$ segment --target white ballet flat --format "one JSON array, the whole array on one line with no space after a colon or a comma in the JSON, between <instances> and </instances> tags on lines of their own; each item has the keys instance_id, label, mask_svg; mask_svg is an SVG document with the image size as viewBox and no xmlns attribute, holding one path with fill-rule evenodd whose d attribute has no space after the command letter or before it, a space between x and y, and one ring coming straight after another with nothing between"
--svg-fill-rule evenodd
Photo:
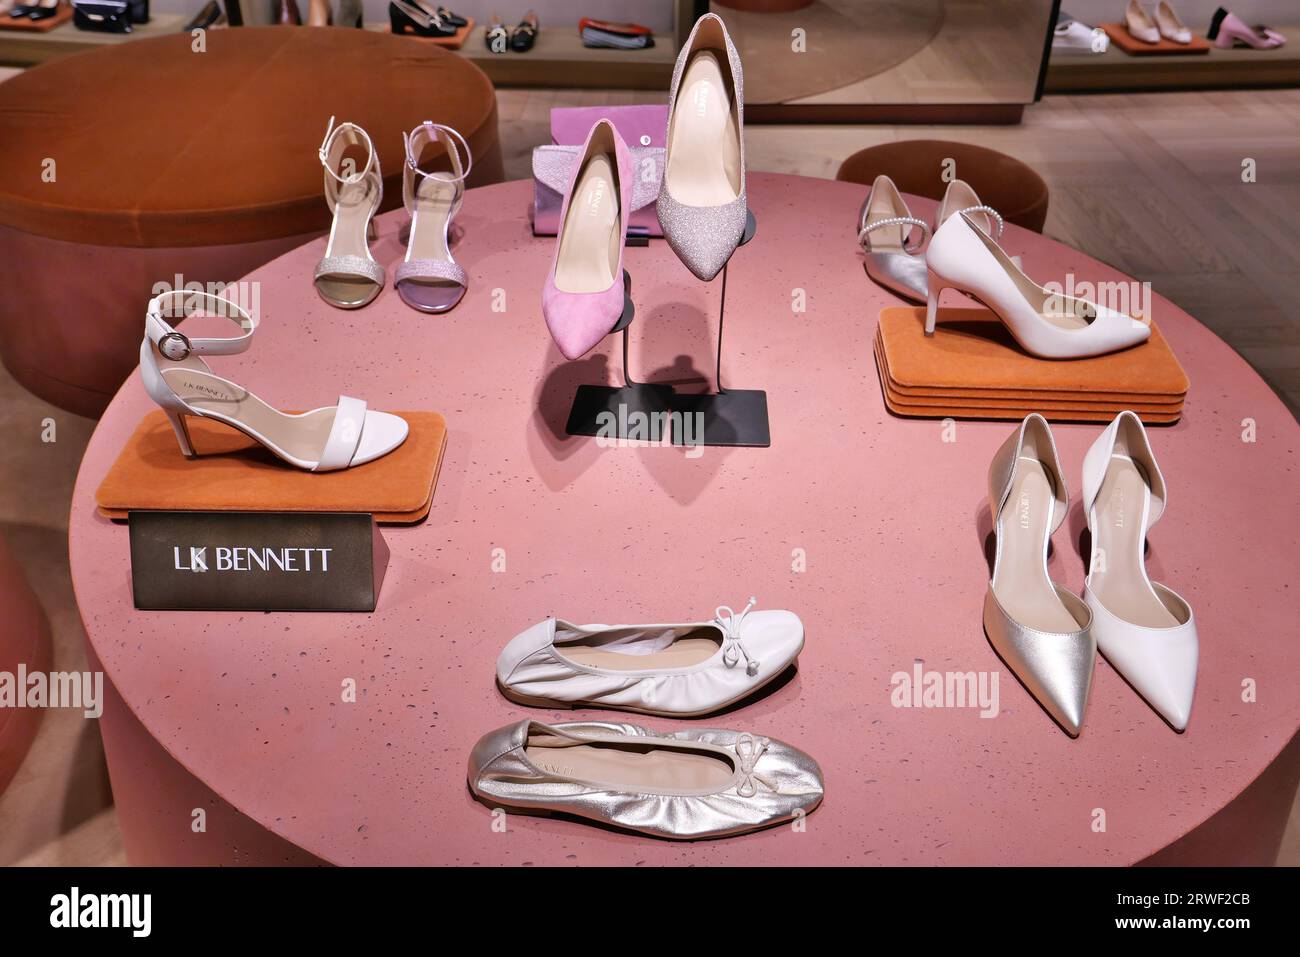
<instances>
[{"instance_id":1,"label":"white ballet flat","mask_svg":"<svg viewBox=\"0 0 1300 957\"><path fill-rule=\"evenodd\" d=\"M499 685L505 697L527 706L570 708L581 706L618 709L663 716L692 716L713 713L754 693L786 670L803 648L804 632L800 618L785 610L752 611L755 598L739 613L720 605L713 621L675 624L577 625L554 618L538 623L511 640L496 662Z\"/></svg>"},{"instance_id":2,"label":"white ballet flat","mask_svg":"<svg viewBox=\"0 0 1300 957\"><path fill-rule=\"evenodd\" d=\"M994 312L1025 351L1042 358L1067 359L1100 355L1135 345L1149 338L1151 327L1125 314L1079 298L1049 292L1029 278L990 236L986 235L966 212L959 212L944 221L935 232L926 254L928 295L925 335L934 335L939 297L945 288L955 289L976 298Z\"/></svg>"},{"instance_id":3,"label":"white ballet flat","mask_svg":"<svg viewBox=\"0 0 1300 957\"><path fill-rule=\"evenodd\" d=\"M1166 586L1151 582L1145 570L1144 550L1147 534L1163 513L1167 500L1166 487L1139 416L1130 411L1121 412L1086 453L1083 468L1084 507L1092 540L1092 554L1084 598L1093 613L1092 632L1103 655L1171 726L1182 732L1187 724L1194 696L1198 659L1198 638L1192 610L1186 601Z\"/></svg>"},{"instance_id":4,"label":"white ballet flat","mask_svg":"<svg viewBox=\"0 0 1300 957\"><path fill-rule=\"evenodd\" d=\"M187 416L213 419L243 432L292 465L315 472L343 469L376 460L401 445L409 433L406 421L394 414L367 410L365 401L341 395L337 405L298 414L282 413L237 384L213 374L200 355L234 355L247 350L258 322L248 311L232 301L209 294L180 290L156 296L149 302L141 351L141 375L148 394L167 413L183 454L192 458L196 454L185 420ZM172 322L199 313L230 319L240 326L241 334L230 338L192 338L174 328Z\"/></svg>"}]
</instances>

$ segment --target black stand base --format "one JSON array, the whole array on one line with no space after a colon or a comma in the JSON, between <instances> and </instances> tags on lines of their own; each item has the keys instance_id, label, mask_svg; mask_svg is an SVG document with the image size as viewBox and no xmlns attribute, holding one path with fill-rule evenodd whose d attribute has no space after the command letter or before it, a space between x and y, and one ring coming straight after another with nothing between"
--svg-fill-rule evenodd
<instances>
[{"instance_id":1,"label":"black stand base","mask_svg":"<svg viewBox=\"0 0 1300 957\"><path fill-rule=\"evenodd\" d=\"M718 393L706 394L677 393L671 386L633 382L628 373L628 329L633 313L630 296L630 277L625 273L626 304L624 314L611 332L621 332L625 386L579 385L566 426L567 434L614 440L661 442L667 440L676 446L771 447L766 391L725 389L721 381L722 324L725 315L727 267L723 266L717 362ZM753 214L750 210L741 246L752 240L757 227Z\"/></svg>"},{"instance_id":2,"label":"black stand base","mask_svg":"<svg viewBox=\"0 0 1300 957\"><path fill-rule=\"evenodd\" d=\"M674 404L682 426L673 433L672 441L674 445L726 447L769 447L771 443L766 392L762 390L728 390L714 394L689 395L675 394Z\"/></svg>"}]
</instances>

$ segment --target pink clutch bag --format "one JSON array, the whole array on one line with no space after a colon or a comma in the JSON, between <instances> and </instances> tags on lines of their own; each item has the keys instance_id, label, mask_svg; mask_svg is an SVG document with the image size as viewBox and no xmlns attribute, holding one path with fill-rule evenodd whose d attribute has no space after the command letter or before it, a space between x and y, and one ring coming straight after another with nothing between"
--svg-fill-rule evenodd
<instances>
[{"instance_id":1,"label":"pink clutch bag","mask_svg":"<svg viewBox=\"0 0 1300 957\"><path fill-rule=\"evenodd\" d=\"M565 193L590 127L600 118L609 118L629 147L635 168L629 235L663 237L655 206L663 175L667 116L667 105L637 105L631 106L560 108L551 110L551 129L554 145L536 147L533 152L532 166L534 177L533 233L552 237L557 234Z\"/></svg>"}]
</instances>

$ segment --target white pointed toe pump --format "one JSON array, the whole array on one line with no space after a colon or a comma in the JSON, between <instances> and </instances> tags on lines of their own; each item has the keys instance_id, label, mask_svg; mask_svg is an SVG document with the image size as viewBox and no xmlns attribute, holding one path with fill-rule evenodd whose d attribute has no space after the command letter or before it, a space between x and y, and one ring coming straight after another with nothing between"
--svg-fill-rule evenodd
<instances>
[{"instance_id":1,"label":"white pointed toe pump","mask_svg":"<svg viewBox=\"0 0 1300 957\"><path fill-rule=\"evenodd\" d=\"M363 400L342 396L336 405L298 414L282 413L237 384L213 374L201 356L238 354L247 350L258 322L249 312L232 301L209 294L181 290L156 296L149 302L141 351L141 376L148 394L167 413L183 454L190 458L196 454L185 419L191 417L212 419L245 433L292 466L316 472L344 469L377 459L401 445L408 433L407 421L393 414L368 410ZM229 319L240 327L240 334L227 338L192 338L174 327L183 317L201 314Z\"/></svg>"},{"instance_id":2,"label":"white pointed toe pump","mask_svg":"<svg viewBox=\"0 0 1300 957\"><path fill-rule=\"evenodd\" d=\"M1198 640L1193 611L1185 600L1162 584L1151 582L1146 573L1144 551L1148 531L1163 514L1167 500L1166 486L1139 416L1125 410L1110 424L1086 454L1083 469L1084 506L1092 541L1092 553L1084 598L1093 614L1093 633L1103 655L1171 726L1181 732L1187 725L1195 689L1198 658Z\"/></svg>"},{"instance_id":3,"label":"white pointed toe pump","mask_svg":"<svg viewBox=\"0 0 1300 957\"><path fill-rule=\"evenodd\" d=\"M1025 351L1042 358L1057 359L1081 358L1113 352L1145 341L1150 335L1150 326L1125 314L1076 297L1049 292L1028 277L988 234L964 211L948 218L936 231L927 250L928 292L925 335L934 335L939 297L946 287L973 296L994 312Z\"/></svg>"},{"instance_id":4,"label":"white pointed toe pump","mask_svg":"<svg viewBox=\"0 0 1300 957\"><path fill-rule=\"evenodd\" d=\"M983 618L986 635L1002 659L1014 670L1029 691L1070 736L1080 734L1094 670L1096 647L1090 629L1092 616L1085 602L1049 578L1047 563L1050 539L1068 512L1068 496L1050 426L1042 416L1031 413L997 451L989 468L989 497L996 543L995 565L986 595Z\"/></svg>"},{"instance_id":5,"label":"white pointed toe pump","mask_svg":"<svg viewBox=\"0 0 1300 957\"><path fill-rule=\"evenodd\" d=\"M324 170L324 191L333 219L325 254L316 267L313 278L316 290L324 301L339 308L359 308L373 301L385 284L385 270L374 260L367 241L374 236L373 220L382 202L383 186L378 157L368 134L361 127L347 121L335 127L332 116L317 154ZM358 171L356 159L347 155L350 148L363 145L367 151L364 165Z\"/></svg>"},{"instance_id":6,"label":"white pointed toe pump","mask_svg":"<svg viewBox=\"0 0 1300 957\"><path fill-rule=\"evenodd\" d=\"M744 100L742 62L721 18L708 12L698 19L677 59L670 91L664 172L656 208L666 242L699 280L710 281L721 271L744 237L748 215L743 126Z\"/></svg>"}]
</instances>

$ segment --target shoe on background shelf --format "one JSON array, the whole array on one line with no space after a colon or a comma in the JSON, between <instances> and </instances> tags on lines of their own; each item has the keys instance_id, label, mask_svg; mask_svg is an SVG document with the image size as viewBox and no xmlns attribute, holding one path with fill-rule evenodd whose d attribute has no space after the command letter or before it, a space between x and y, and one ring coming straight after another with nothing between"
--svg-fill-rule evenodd
<instances>
[{"instance_id":1,"label":"shoe on background shelf","mask_svg":"<svg viewBox=\"0 0 1300 957\"><path fill-rule=\"evenodd\" d=\"M1207 39L1213 41L1217 47L1225 49L1237 46L1258 49L1272 49L1285 45L1286 39L1284 35L1265 26L1251 27L1230 11L1220 7L1216 11L1212 18L1210 27L1207 33Z\"/></svg>"},{"instance_id":2,"label":"shoe on background shelf","mask_svg":"<svg viewBox=\"0 0 1300 957\"><path fill-rule=\"evenodd\" d=\"M529 10L511 33L509 39L510 49L517 53L527 52L532 49L536 41L540 27L539 18L535 11Z\"/></svg>"},{"instance_id":3,"label":"shoe on background shelf","mask_svg":"<svg viewBox=\"0 0 1300 957\"><path fill-rule=\"evenodd\" d=\"M743 77L741 61L722 19L710 12L698 19L677 59L670 91L664 174L656 206L664 237L677 256L699 280L710 281L721 271L744 237L748 215L743 134Z\"/></svg>"},{"instance_id":4,"label":"shoe on background shelf","mask_svg":"<svg viewBox=\"0 0 1300 957\"><path fill-rule=\"evenodd\" d=\"M1156 23L1141 4L1136 0L1129 0L1125 12L1125 26L1128 33L1136 39L1149 44L1157 44L1160 39L1160 32Z\"/></svg>"},{"instance_id":5,"label":"shoe on background shelf","mask_svg":"<svg viewBox=\"0 0 1300 957\"><path fill-rule=\"evenodd\" d=\"M1192 38L1192 33L1182 22L1170 4L1164 0L1160 0L1155 9L1154 18L1161 36L1169 41L1181 44L1189 44Z\"/></svg>"},{"instance_id":6,"label":"shoe on background shelf","mask_svg":"<svg viewBox=\"0 0 1300 957\"><path fill-rule=\"evenodd\" d=\"M457 305L467 289L468 279L464 269L455 261L450 251L451 224L462 204L465 191L464 182L472 167L472 156L468 144L458 131L450 127L426 121L409 133L404 133L405 159L403 170L403 204L411 218L406 255L394 273L394 286L404 303L424 313L445 313ZM419 167L420 155L425 148L436 144L444 147L451 168L450 172L426 172Z\"/></svg>"},{"instance_id":7,"label":"shoe on background shelf","mask_svg":"<svg viewBox=\"0 0 1300 957\"><path fill-rule=\"evenodd\" d=\"M390 32L395 35L410 33L416 36L426 38L451 37L456 35L458 28L443 20L436 11L431 11L421 5L418 0L392 0L389 5Z\"/></svg>"},{"instance_id":8,"label":"shoe on background shelf","mask_svg":"<svg viewBox=\"0 0 1300 957\"><path fill-rule=\"evenodd\" d=\"M1071 19L1058 22L1053 32L1052 53L1092 55L1105 53L1109 48L1110 41L1105 31L1098 27L1091 27L1077 20Z\"/></svg>"}]
</instances>

